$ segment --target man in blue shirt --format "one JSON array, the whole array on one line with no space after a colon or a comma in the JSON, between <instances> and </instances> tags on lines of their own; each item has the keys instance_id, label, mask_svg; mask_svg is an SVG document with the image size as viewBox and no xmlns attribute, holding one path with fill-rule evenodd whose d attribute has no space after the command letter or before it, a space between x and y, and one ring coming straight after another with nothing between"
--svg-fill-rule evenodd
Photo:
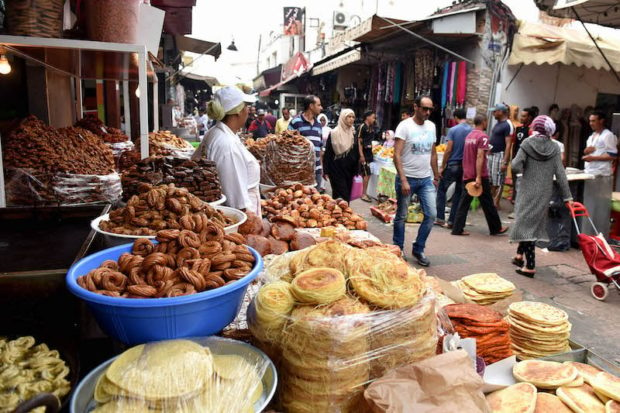
<instances>
[{"instance_id":1,"label":"man in blue shirt","mask_svg":"<svg viewBox=\"0 0 620 413\"><path fill-rule=\"evenodd\" d=\"M297 130L303 136L312 142L314 146L315 156L315 174L317 187L321 189L322 176L321 151L323 146L322 135L322 128L321 123L316 119L322 110L321 100L316 96L312 95L308 95L303 99L304 111L291 120L288 127L289 130Z\"/></svg>"},{"instance_id":2,"label":"man in blue shirt","mask_svg":"<svg viewBox=\"0 0 620 413\"><path fill-rule=\"evenodd\" d=\"M462 109L455 109L454 116L458 124L450 129L446 138L447 146L439 171L441 178L437 191L437 216L435 224L448 228L452 228L460 200L463 189L463 171L462 164L464 143L467 135L471 132L472 128L466 121L466 112ZM446 191L454 181L455 186L449 218L447 224L445 220Z\"/></svg>"}]
</instances>

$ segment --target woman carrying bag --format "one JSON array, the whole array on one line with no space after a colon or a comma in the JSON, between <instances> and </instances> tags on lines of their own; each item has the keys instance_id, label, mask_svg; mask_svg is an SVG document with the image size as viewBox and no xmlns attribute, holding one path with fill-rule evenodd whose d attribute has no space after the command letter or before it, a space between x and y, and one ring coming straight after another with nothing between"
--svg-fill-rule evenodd
<instances>
[{"instance_id":1,"label":"woman carrying bag","mask_svg":"<svg viewBox=\"0 0 620 413\"><path fill-rule=\"evenodd\" d=\"M366 202L371 202L371 198L368 196L367 191L369 181L371 173L370 167L370 163L373 162L372 142L375 138L375 133L374 126L376 119L376 115L374 111L369 110L364 113L363 118L363 122L360 126L357 136L359 153L361 166L361 173L363 177L363 194L361 199Z\"/></svg>"},{"instance_id":2,"label":"woman carrying bag","mask_svg":"<svg viewBox=\"0 0 620 413\"><path fill-rule=\"evenodd\" d=\"M332 189L332 195L334 199L340 198L350 202L351 191L353 183L353 178L356 174L358 170L359 160L359 154L355 137L353 125L355 120L355 115L352 109L343 109L340 114L337 126L332 130L326 143L326 147L323 160L324 172L324 178L329 179Z\"/></svg>"}]
</instances>

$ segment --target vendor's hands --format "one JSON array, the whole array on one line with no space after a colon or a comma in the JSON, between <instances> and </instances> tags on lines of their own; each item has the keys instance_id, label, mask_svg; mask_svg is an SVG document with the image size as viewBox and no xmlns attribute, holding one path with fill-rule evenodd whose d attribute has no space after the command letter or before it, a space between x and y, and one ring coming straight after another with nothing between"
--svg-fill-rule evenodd
<instances>
[{"instance_id":1,"label":"vendor's hands","mask_svg":"<svg viewBox=\"0 0 620 413\"><path fill-rule=\"evenodd\" d=\"M508 168L508 164L507 163L503 163L501 167L501 171L504 172L506 172Z\"/></svg>"},{"instance_id":2,"label":"vendor's hands","mask_svg":"<svg viewBox=\"0 0 620 413\"><path fill-rule=\"evenodd\" d=\"M583 161L590 162L595 160L593 155L585 155L587 156L583 156L582 159Z\"/></svg>"},{"instance_id":3,"label":"vendor's hands","mask_svg":"<svg viewBox=\"0 0 620 413\"><path fill-rule=\"evenodd\" d=\"M409 184L407 180L403 180L401 184L401 192L403 196L409 196L410 194L411 189Z\"/></svg>"},{"instance_id":4,"label":"vendor's hands","mask_svg":"<svg viewBox=\"0 0 620 413\"><path fill-rule=\"evenodd\" d=\"M584 148L584 155L588 155L592 153L596 150L596 147L592 146L591 146Z\"/></svg>"},{"instance_id":5,"label":"vendor's hands","mask_svg":"<svg viewBox=\"0 0 620 413\"><path fill-rule=\"evenodd\" d=\"M363 155L360 159L360 163L363 165L367 164L366 163L365 157Z\"/></svg>"},{"instance_id":6,"label":"vendor's hands","mask_svg":"<svg viewBox=\"0 0 620 413\"><path fill-rule=\"evenodd\" d=\"M477 177L475 181L474 187L475 186L477 188L481 187L482 183L481 178Z\"/></svg>"}]
</instances>

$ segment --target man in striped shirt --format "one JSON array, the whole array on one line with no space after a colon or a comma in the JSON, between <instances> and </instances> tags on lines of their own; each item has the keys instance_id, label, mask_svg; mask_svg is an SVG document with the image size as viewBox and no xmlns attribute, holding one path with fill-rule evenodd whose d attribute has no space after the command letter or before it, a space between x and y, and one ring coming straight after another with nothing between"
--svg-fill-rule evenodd
<instances>
[{"instance_id":1,"label":"man in striped shirt","mask_svg":"<svg viewBox=\"0 0 620 413\"><path fill-rule=\"evenodd\" d=\"M308 95L303 99L304 111L291 120L288 127L289 130L297 130L300 134L313 143L315 154L315 172L317 187L321 189L322 176L321 151L323 146L322 135L322 128L321 123L316 119L322 110L321 100L316 96L312 95Z\"/></svg>"}]
</instances>

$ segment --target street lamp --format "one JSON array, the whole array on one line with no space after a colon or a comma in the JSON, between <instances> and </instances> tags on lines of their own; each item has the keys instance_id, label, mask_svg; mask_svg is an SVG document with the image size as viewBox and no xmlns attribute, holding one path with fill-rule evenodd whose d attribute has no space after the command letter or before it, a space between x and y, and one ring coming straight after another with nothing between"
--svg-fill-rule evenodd
<instances>
[{"instance_id":1,"label":"street lamp","mask_svg":"<svg viewBox=\"0 0 620 413\"><path fill-rule=\"evenodd\" d=\"M237 47L236 47L234 39L233 39L231 43L227 48L227 50L234 51L238 51Z\"/></svg>"}]
</instances>

